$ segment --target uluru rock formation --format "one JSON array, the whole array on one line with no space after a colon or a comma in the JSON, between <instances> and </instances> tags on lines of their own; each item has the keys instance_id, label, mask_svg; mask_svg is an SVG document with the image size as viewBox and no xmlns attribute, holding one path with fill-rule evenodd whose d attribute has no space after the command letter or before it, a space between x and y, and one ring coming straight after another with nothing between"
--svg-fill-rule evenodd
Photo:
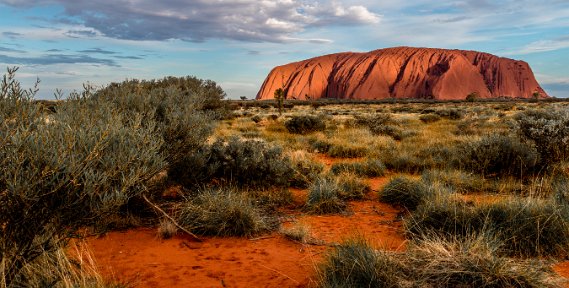
<instances>
[{"instance_id":1,"label":"uluru rock formation","mask_svg":"<svg viewBox=\"0 0 569 288\"><path fill-rule=\"evenodd\" d=\"M355 99L411 98L432 99L465 99L468 94L475 92L481 98L496 98L500 97L529 98L537 91L541 97L549 97L537 82L529 65L525 62L496 56L486 53L472 51L425 48L398 47L371 51L366 53L337 53L288 64L274 68L267 77L255 99L273 99L275 90L283 87L287 99L296 99L300 100L326 98Z\"/></svg>"}]
</instances>

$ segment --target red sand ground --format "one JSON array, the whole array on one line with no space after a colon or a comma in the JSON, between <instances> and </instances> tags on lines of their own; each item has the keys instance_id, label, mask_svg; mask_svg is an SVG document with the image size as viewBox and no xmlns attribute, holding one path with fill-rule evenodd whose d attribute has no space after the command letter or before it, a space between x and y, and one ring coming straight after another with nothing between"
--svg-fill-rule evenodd
<instances>
[{"instance_id":1,"label":"red sand ground","mask_svg":"<svg viewBox=\"0 0 569 288\"><path fill-rule=\"evenodd\" d=\"M362 235L377 247L392 250L404 250L406 241L402 233L402 224L398 217L401 211L391 206L377 201L377 193L389 179L387 177L368 179L372 190L363 201L350 202L348 212L344 215L307 215L297 210L286 211L289 216L283 225L285 227L300 223L309 227L312 235L315 239L324 241L327 245L315 245L301 244L287 239L277 232L251 239L230 237L204 237L202 242L196 242L181 233L171 239L164 240L158 239L155 229L140 228L123 232L111 232L102 237L88 239L91 249L104 277L126 284L132 287L306 287L315 281L317 267L326 251L334 244L354 235ZM307 190L292 189L296 205L304 203ZM565 277L569 277L569 261L554 266L555 271ZM335 159L320 156L317 158L327 166L344 159Z\"/></svg>"}]
</instances>

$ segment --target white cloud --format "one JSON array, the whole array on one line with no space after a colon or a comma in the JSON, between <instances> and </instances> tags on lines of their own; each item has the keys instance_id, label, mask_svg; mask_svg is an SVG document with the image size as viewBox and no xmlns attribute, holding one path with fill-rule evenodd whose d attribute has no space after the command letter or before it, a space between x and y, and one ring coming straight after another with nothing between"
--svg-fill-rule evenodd
<instances>
[{"instance_id":1,"label":"white cloud","mask_svg":"<svg viewBox=\"0 0 569 288\"><path fill-rule=\"evenodd\" d=\"M283 42L312 27L378 24L381 16L360 5L346 5L340 2L327 3L314 0L265 0L261 1L251 0L165 0L161 1L149 0L32 0L26 1L0 0L1 3L18 7L27 7L58 4L65 8L63 19L53 19L62 22L78 22L83 26L110 38L133 40L157 40L178 39L188 41L204 41L210 39L226 39L256 42Z\"/></svg>"},{"instance_id":2,"label":"white cloud","mask_svg":"<svg viewBox=\"0 0 569 288\"><path fill-rule=\"evenodd\" d=\"M536 53L554 51L562 49L569 48L569 36L560 37L555 39L543 40L535 41L530 43L518 50L509 52L509 54L514 55L520 55Z\"/></svg>"}]
</instances>

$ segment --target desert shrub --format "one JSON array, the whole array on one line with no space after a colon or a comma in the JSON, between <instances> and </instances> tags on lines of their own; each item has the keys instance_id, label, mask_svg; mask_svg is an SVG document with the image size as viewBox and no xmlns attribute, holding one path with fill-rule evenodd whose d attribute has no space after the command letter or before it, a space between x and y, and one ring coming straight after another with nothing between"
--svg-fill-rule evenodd
<instances>
[{"instance_id":1,"label":"desert shrub","mask_svg":"<svg viewBox=\"0 0 569 288\"><path fill-rule=\"evenodd\" d=\"M220 190L207 190L202 192L195 197L183 203L178 207L177 216L178 223L187 229L197 234L205 235L226 236L251 236L270 229L267 220L253 204L251 200L243 193L239 193L235 191L219 189Z\"/></svg>"},{"instance_id":2,"label":"desert shrub","mask_svg":"<svg viewBox=\"0 0 569 288\"><path fill-rule=\"evenodd\" d=\"M462 237L472 234L484 234L491 235L498 240L508 244L503 249L502 253L509 255L530 257L539 256L557 256L565 254L569 245L569 232L562 208L551 201L532 199L511 201L480 206L470 206L462 202L446 199L422 204L412 213L411 218L406 221L406 230L414 237L428 237L435 234L441 237Z\"/></svg>"},{"instance_id":3,"label":"desert shrub","mask_svg":"<svg viewBox=\"0 0 569 288\"><path fill-rule=\"evenodd\" d=\"M287 186L294 173L290 160L284 155L280 147L270 145L262 140L242 140L233 136L228 141L218 140L209 146L205 146L196 153L186 156L173 177L178 180L184 185L189 187L209 182L213 179L219 179L242 186L257 186L261 187L272 186Z\"/></svg>"},{"instance_id":4,"label":"desert shrub","mask_svg":"<svg viewBox=\"0 0 569 288\"><path fill-rule=\"evenodd\" d=\"M373 249L368 242L360 237L355 239L350 239L338 246L326 256L324 261L319 268L319 280L318 287L328 288L337 287L400 287L399 282L404 274L402 273L404 266L397 258L387 252Z\"/></svg>"},{"instance_id":5,"label":"desert shrub","mask_svg":"<svg viewBox=\"0 0 569 288\"><path fill-rule=\"evenodd\" d=\"M320 153L328 153L328 152L333 146L333 144L327 141L318 139L316 138L311 138L308 140L312 151L314 151Z\"/></svg>"},{"instance_id":6,"label":"desert shrub","mask_svg":"<svg viewBox=\"0 0 569 288\"><path fill-rule=\"evenodd\" d=\"M179 95L179 99L191 99L193 104L192 107L198 110L208 110L217 111L217 113L226 112L222 110L227 108L222 100L227 96L220 86L211 80L203 80L192 76L178 77L169 76L162 79L144 80L133 79L124 81L120 83L112 83L103 88L96 91L95 97L109 100L113 99L121 101L121 98L131 95L137 95L140 97L146 97L143 95L162 94L172 94Z\"/></svg>"},{"instance_id":7,"label":"desert shrub","mask_svg":"<svg viewBox=\"0 0 569 288\"><path fill-rule=\"evenodd\" d=\"M100 219L119 212L131 199L146 191L145 185L151 177L166 166L161 150L164 141L149 128L155 127L153 122L136 113L127 118L115 107L107 102L93 99L87 95L72 95L69 100L59 103L56 113L49 116L49 120L31 101L32 95L23 95L15 80L9 76L2 84L0 100L2 124L0 130L0 204L0 256L2 268L1 282L6 286L29 286L22 269L41 257L56 251L82 226L92 224L94 219Z\"/></svg>"},{"instance_id":8,"label":"desert shrub","mask_svg":"<svg viewBox=\"0 0 569 288\"><path fill-rule=\"evenodd\" d=\"M498 256L504 244L482 235L470 235L464 238L444 239L446 238L433 237L415 242L411 242L405 255L405 264L410 267L408 279L419 287L537 287L557 287L560 283L559 279L547 264L543 261L531 261Z\"/></svg>"},{"instance_id":9,"label":"desert shrub","mask_svg":"<svg viewBox=\"0 0 569 288\"><path fill-rule=\"evenodd\" d=\"M533 257L534 256L557 256L565 254L569 246L569 233L568 226L559 207L554 203L547 201L542 201L534 199L528 200L520 200L493 204L483 210L492 227L496 232L498 238L504 240L508 245L508 254Z\"/></svg>"},{"instance_id":10,"label":"desert shrub","mask_svg":"<svg viewBox=\"0 0 569 288\"><path fill-rule=\"evenodd\" d=\"M449 119L452 120L459 120L463 118L465 113L464 112L464 111L454 108L449 108L451 109L440 109L435 111L436 114L443 118Z\"/></svg>"},{"instance_id":11,"label":"desert shrub","mask_svg":"<svg viewBox=\"0 0 569 288\"><path fill-rule=\"evenodd\" d=\"M300 152L296 152L291 154L290 156L294 172L294 176L291 177L290 184L293 187L302 188L306 188L321 174L324 169L324 165L311 159L307 157L305 153Z\"/></svg>"},{"instance_id":12,"label":"desert shrub","mask_svg":"<svg viewBox=\"0 0 569 288\"><path fill-rule=\"evenodd\" d=\"M327 153L330 157L337 158L353 158L362 157L366 155L367 153L367 149L366 147L347 144L344 145L340 144L334 144L336 145L332 145L328 150Z\"/></svg>"},{"instance_id":13,"label":"desert shrub","mask_svg":"<svg viewBox=\"0 0 569 288\"><path fill-rule=\"evenodd\" d=\"M426 114L422 115L418 118L424 123L433 123L438 121L442 119L441 118L439 115L435 114Z\"/></svg>"},{"instance_id":14,"label":"desert shrub","mask_svg":"<svg viewBox=\"0 0 569 288\"><path fill-rule=\"evenodd\" d=\"M547 110L530 110L519 113L514 118L517 124L518 134L524 139L532 142L540 156L540 162L544 167L548 167L552 164L566 159L569 155L569 111L566 107Z\"/></svg>"},{"instance_id":15,"label":"desert shrub","mask_svg":"<svg viewBox=\"0 0 569 288\"><path fill-rule=\"evenodd\" d=\"M330 171L334 174L338 174L346 172L353 173L359 176L374 177L379 177L385 175L386 168L381 161L377 159L370 158L362 162L343 162L335 163L331 166Z\"/></svg>"},{"instance_id":16,"label":"desert shrub","mask_svg":"<svg viewBox=\"0 0 569 288\"><path fill-rule=\"evenodd\" d=\"M291 133L298 134L304 134L313 132L318 131L323 131L326 127L324 120L320 117L308 115L302 115L298 116L293 116L292 118L285 122L285 126L287 130Z\"/></svg>"},{"instance_id":17,"label":"desert shrub","mask_svg":"<svg viewBox=\"0 0 569 288\"><path fill-rule=\"evenodd\" d=\"M120 283L115 283L110 281L102 276L98 266L95 262L87 244L80 241L76 241L68 245L59 247L53 251L42 253L35 261L27 263L22 269L22 278L26 282L18 282L8 286L0 280L0 287L66 287L70 288L77 287L92 287L119 288L127 286Z\"/></svg>"},{"instance_id":18,"label":"desert shrub","mask_svg":"<svg viewBox=\"0 0 569 288\"><path fill-rule=\"evenodd\" d=\"M495 187L491 183L487 183L487 181L478 175L458 170L424 170L421 176L421 180L425 183L444 186L457 193L493 192Z\"/></svg>"},{"instance_id":19,"label":"desert shrub","mask_svg":"<svg viewBox=\"0 0 569 288\"><path fill-rule=\"evenodd\" d=\"M420 181L414 180L408 177L403 176L399 176L390 180L383 189L380 194L380 201L391 204L401 206L408 210L413 211L421 204L433 196L432 190Z\"/></svg>"},{"instance_id":20,"label":"desert shrub","mask_svg":"<svg viewBox=\"0 0 569 288\"><path fill-rule=\"evenodd\" d=\"M468 205L464 202L456 201L447 197L441 197L434 201L424 202L416 208L405 222L405 231L414 239L420 239L432 237L433 235L449 239L466 237L473 234L480 234L490 228L486 223L482 213L472 206Z\"/></svg>"},{"instance_id":21,"label":"desert shrub","mask_svg":"<svg viewBox=\"0 0 569 288\"><path fill-rule=\"evenodd\" d=\"M346 204L340 197L340 188L336 182L330 179L324 178L319 178L309 188L309 192L307 197L307 201L305 207L308 212L319 214L338 213L344 211Z\"/></svg>"},{"instance_id":22,"label":"desert shrub","mask_svg":"<svg viewBox=\"0 0 569 288\"><path fill-rule=\"evenodd\" d=\"M480 133L479 124L471 119L466 120L466 119L461 121L456 124L456 128L453 132L453 134L460 136L465 135L476 135Z\"/></svg>"},{"instance_id":23,"label":"desert shrub","mask_svg":"<svg viewBox=\"0 0 569 288\"><path fill-rule=\"evenodd\" d=\"M351 173L342 173L336 177L336 181L338 185L339 189L339 197L344 200L363 199L367 192L371 191L370 186L362 179L356 175Z\"/></svg>"},{"instance_id":24,"label":"desert shrub","mask_svg":"<svg viewBox=\"0 0 569 288\"><path fill-rule=\"evenodd\" d=\"M127 120L134 114L141 114L144 120L152 121L154 127L147 127L163 137L163 145L160 150L168 162L168 175L176 175L184 172L185 167L183 163L185 157L194 153L202 147L213 131L215 120L227 118L232 112L228 110L222 100L225 96L223 90L214 82L210 80L203 80L193 77L169 77L159 80L129 80L119 83L113 83L104 88L94 92L94 98L113 104Z\"/></svg>"},{"instance_id":25,"label":"desert shrub","mask_svg":"<svg viewBox=\"0 0 569 288\"><path fill-rule=\"evenodd\" d=\"M486 175L509 175L521 177L531 174L539 160L539 156L534 147L523 143L511 137L500 135L490 135L484 137L478 141L465 144L460 153L461 157L462 166L472 171Z\"/></svg>"},{"instance_id":26,"label":"desert shrub","mask_svg":"<svg viewBox=\"0 0 569 288\"><path fill-rule=\"evenodd\" d=\"M398 127L396 121L392 118L391 114L385 113L377 113L373 115L368 115L364 116L356 115L355 120L357 125L368 128L372 134L377 135L384 135L389 136L397 140L402 140L403 138L411 136L410 132L404 131Z\"/></svg>"}]
</instances>

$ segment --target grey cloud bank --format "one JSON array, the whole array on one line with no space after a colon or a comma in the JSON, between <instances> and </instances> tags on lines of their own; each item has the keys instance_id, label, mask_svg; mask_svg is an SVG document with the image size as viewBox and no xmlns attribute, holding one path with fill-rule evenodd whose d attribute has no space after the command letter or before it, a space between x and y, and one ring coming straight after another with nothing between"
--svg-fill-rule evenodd
<instances>
[{"instance_id":1,"label":"grey cloud bank","mask_svg":"<svg viewBox=\"0 0 569 288\"><path fill-rule=\"evenodd\" d=\"M28 1L2 0L1 3L17 7L27 7L41 5L59 4L65 8L63 19L52 19L59 22L70 22L77 21L86 27L94 29L107 37L129 40L159 40L178 39L188 41L200 42L210 39L226 39L256 42L286 42L296 38L290 36L311 27L334 25L346 26L379 23L381 16L370 11L366 7L359 5L344 5L337 1L323 1L279 0L275 1L241 0L216 1L202 0L166 0L162 1L146 0L135 1L119 0L32 0ZM97 33L93 31L70 31L70 35L93 37ZM327 42L317 38L315 41Z\"/></svg>"}]
</instances>

